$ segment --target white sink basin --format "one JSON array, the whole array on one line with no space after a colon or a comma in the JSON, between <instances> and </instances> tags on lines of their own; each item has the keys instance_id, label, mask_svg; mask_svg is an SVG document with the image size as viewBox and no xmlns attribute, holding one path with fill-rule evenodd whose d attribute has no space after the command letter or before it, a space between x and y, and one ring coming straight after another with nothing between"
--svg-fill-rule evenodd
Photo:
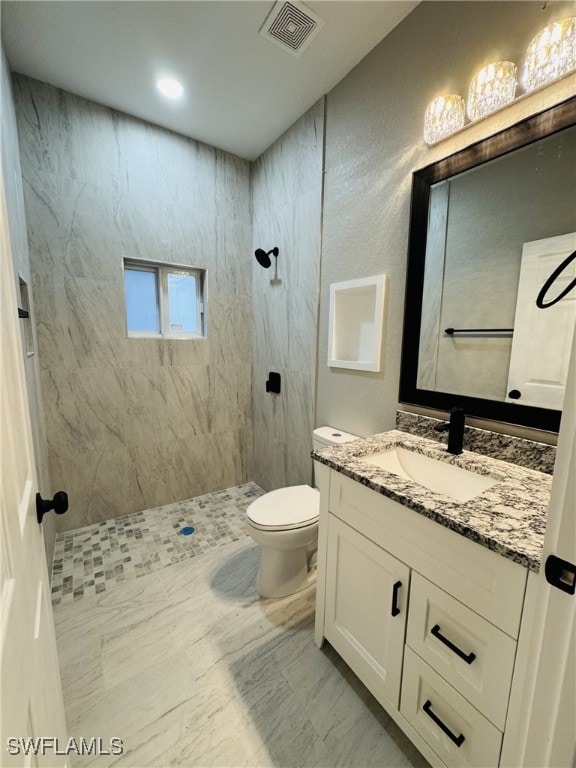
<instances>
[{"instance_id":1,"label":"white sink basin","mask_svg":"<svg viewBox=\"0 0 576 768\"><path fill-rule=\"evenodd\" d=\"M486 475L480 475L460 467L437 460L401 447L395 447L382 452L362 457L361 461L417 483L433 491L440 493L460 502L468 501L498 483L501 479Z\"/></svg>"}]
</instances>

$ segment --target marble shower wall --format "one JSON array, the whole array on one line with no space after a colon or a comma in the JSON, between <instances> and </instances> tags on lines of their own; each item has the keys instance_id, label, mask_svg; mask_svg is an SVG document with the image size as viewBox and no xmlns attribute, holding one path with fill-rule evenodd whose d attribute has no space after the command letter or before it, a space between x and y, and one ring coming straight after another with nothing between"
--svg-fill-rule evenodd
<instances>
[{"instance_id":1,"label":"marble shower wall","mask_svg":"<svg viewBox=\"0 0 576 768\"><path fill-rule=\"evenodd\" d=\"M18 74L14 82L34 293L52 489L67 489L72 503L69 512L57 521L63 531L242 483L249 479L252 444L250 416L251 352L251 244L249 162ZM204 340L126 339L122 265L123 256L205 267L208 271L208 338Z\"/></svg>"},{"instance_id":2,"label":"marble shower wall","mask_svg":"<svg viewBox=\"0 0 576 768\"><path fill-rule=\"evenodd\" d=\"M264 270L253 257L252 269L253 303L253 379L254 481L267 491L288 485L309 483L311 479L311 434L314 426L315 380L320 257L323 145L324 101L320 100L257 160L252 169L253 249L279 247L278 272L276 280L273 267ZM282 390L280 395L265 393L265 383L271 370L282 375Z\"/></svg>"}]
</instances>

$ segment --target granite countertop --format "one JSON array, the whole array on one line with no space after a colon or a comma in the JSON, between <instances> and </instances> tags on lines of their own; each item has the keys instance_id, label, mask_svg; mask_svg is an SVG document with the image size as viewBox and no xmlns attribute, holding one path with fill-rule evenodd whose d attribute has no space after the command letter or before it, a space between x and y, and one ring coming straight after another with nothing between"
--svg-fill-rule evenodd
<instances>
[{"instance_id":1,"label":"granite countertop","mask_svg":"<svg viewBox=\"0 0 576 768\"><path fill-rule=\"evenodd\" d=\"M459 457L448 454L444 444L397 430L393 430L337 446L313 451L313 458L329 467L513 561L537 573L540 566L552 478L546 474L465 450ZM488 475L498 479L494 485L468 501L460 502L440 493L432 491L410 480L366 463L363 458L397 446L410 450L482 475Z\"/></svg>"}]
</instances>

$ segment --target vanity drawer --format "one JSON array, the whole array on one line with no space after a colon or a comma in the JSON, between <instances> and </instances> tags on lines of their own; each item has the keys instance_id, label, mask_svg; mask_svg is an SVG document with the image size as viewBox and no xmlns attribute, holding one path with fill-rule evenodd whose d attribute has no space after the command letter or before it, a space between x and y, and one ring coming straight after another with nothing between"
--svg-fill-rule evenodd
<instances>
[{"instance_id":1,"label":"vanity drawer","mask_svg":"<svg viewBox=\"0 0 576 768\"><path fill-rule=\"evenodd\" d=\"M330 473L330 512L418 572L514 638L518 637L527 574L527 570L518 564L371 489L333 470Z\"/></svg>"},{"instance_id":2,"label":"vanity drawer","mask_svg":"<svg viewBox=\"0 0 576 768\"><path fill-rule=\"evenodd\" d=\"M500 729L504 729L517 644L514 640L477 614L414 571L412 576L407 638L408 645L438 673Z\"/></svg>"},{"instance_id":3,"label":"vanity drawer","mask_svg":"<svg viewBox=\"0 0 576 768\"><path fill-rule=\"evenodd\" d=\"M448 768L477 768L496 767L499 762L502 738L502 733L410 649L406 647L405 652L400 711L410 724L426 742Z\"/></svg>"}]
</instances>

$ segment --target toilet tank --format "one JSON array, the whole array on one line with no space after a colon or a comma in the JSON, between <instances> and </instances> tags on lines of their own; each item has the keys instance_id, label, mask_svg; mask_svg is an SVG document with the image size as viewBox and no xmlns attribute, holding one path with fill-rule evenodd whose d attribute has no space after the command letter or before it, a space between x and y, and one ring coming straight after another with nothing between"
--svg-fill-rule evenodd
<instances>
[{"instance_id":1,"label":"toilet tank","mask_svg":"<svg viewBox=\"0 0 576 768\"><path fill-rule=\"evenodd\" d=\"M335 446L357 440L358 436L350 434L329 426L323 426L313 430L313 448L315 450L330 446ZM314 461L314 487L317 487L315 478L317 473L317 468L318 462Z\"/></svg>"},{"instance_id":2,"label":"toilet tank","mask_svg":"<svg viewBox=\"0 0 576 768\"><path fill-rule=\"evenodd\" d=\"M334 446L352 441L358 439L358 436L350 434L329 426L323 426L313 430L313 449L318 449L329 446Z\"/></svg>"}]
</instances>

